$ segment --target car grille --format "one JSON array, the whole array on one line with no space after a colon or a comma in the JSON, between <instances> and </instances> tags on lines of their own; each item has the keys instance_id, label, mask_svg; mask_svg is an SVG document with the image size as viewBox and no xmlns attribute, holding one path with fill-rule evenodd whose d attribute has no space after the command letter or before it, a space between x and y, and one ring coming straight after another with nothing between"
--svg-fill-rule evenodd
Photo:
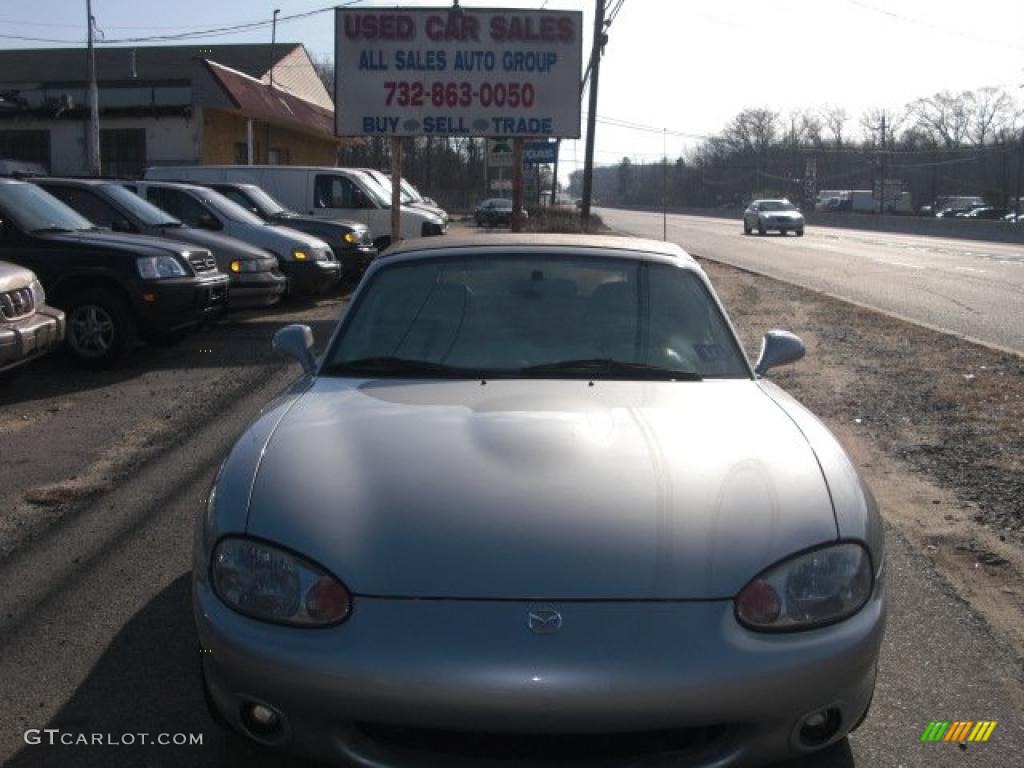
<instances>
[{"instance_id":1,"label":"car grille","mask_svg":"<svg viewBox=\"0 0 1024 768\"><path fill-rule=\"evenodd\" d=\"M200 253L193 253L189 255L188 260L195 272L199 274L217 270L216 262L212 255Z\"/></svg>"},{"instance_id":2,"label":"car grille","mask_svg":"<svg viewBox=\"0 0 1024 768\"><path fill-rule=\"evenodd\" d=\"M588 762L629 761L671 754L693 758L702 753L719 749L725 744L733 728L726 725L718 725L667 730L617 733L554 734L481 733L406 727L376 723L357 723L357 728L370 739L391 747L416 752L426 752L479 761L489 760L522 762L549 761L584 764Z\"/></svg>"},{"instance_id":3,"label":"car grille","mask_svg":"<svg viewBox=\"0 0 1024 768\"><path fill-rule=\"evenodd\" d=\"M30 288L24 288L0 294L0 315L7 321L15 320L30 315L35 309L34 298Z\"/></svg>"}]
</instances>

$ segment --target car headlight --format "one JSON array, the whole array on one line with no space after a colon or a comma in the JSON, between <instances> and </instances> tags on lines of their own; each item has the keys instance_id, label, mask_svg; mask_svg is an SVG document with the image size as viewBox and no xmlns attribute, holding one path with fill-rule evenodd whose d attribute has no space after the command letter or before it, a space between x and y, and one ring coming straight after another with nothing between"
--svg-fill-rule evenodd
<instances>
[{"instance_id":1,"label":"car headlight","mask_svg":"<svg viewBox=\"0 0 1024 768\"><path fill-rule=\"evenodd\" d=\"M38 279L34 279L30 285L30 291L33 298L34 306L38 307L46 303L46 297L44 289Z\"/></svg>"},{"instance_id":2,"label":"car headlight","mask_svg":"<svg viewBox=\"0 0 1024 768\"><path fill-rule=\"evenodd\" d=\"M219 598L236 611L259 620L305 627L325 626L340 623L351 612L351 596L346 587L323 569L308 560L262 541L246 538L230 537L222 540L214 550L211 566L213 587Z\"/></svg>"},{"instance_id":3,"label":"car headlight","mask_svg":"<svg viewBox=\"0 0 1024 768\"><path fill-rule=\"evenodd\" d=\"M873 588L874 579L870 554L861 544L843 543L811 551L791 558L767 569L745 586L734 599L737 619L745 626L757 631L797 631L836 622L852 615L861 609L867 601Z\"/></svg>"},{"instance_id":4,"label":"car headlight","mask_svg":"<svg viewBox=\"0 0 1024 768\"><path fill-rule=\"evenodd\" d=\"M344 243L349 244L354 244L358 243L360 239L356 232L352 231L346 231L342 237Z\"/></svg>"},{"instance_id":5,"label":"car headlight","mask_svg":"<svg viewBox=\"0 0 1024 768\"><path fill-rule=\"evenodd\" d=\"M166 255L151 257L141 257L137 259L136 264L139 275L144 279L152 280L187 276L187 272L182 264L172 256Z\"/></svg>"}]
</instances>

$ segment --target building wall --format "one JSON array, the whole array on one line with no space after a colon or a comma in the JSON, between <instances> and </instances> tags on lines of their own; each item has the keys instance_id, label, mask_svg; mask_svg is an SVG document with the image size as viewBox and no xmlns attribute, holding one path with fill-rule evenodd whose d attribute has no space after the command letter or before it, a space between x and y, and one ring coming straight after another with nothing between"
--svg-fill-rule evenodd
<instances>
[{"instance_id":1,"label":"building wall","mask_svg":"<svg viewBox=\"0 0 1024 768\"><path fill-rule=\"evenodd\" d=\"M198 131L200 122L194 118L164 116L159 118L146 117L121 118L101 116L100 129L145 129L146 165L193 164L197 162L200 139ZM83 175L88 173L86 157L86 121L61 119L20 119L14 120L0 120L0 128L14 130L50 130L50 173L54 175Z\"/></svg>"},{"instance_id":2,"label":"building wall","mask_svg":"<svg viewBox=\"0 0 1024 768\"><path fill-rule=\"evenodd\" d=\"M200 161L204 164L232 164L245 161L238 146L246 143L246 118L233 113L208 108L203 111L202 151ZM272 152L278 151L277 163L296 165L336 165L338 143L330 138L323 139L271 124L269 146ZM274 162L268 157L267 148L268 123L256 119L253 129L255 147L254 162L259 163Z\"/></svg>"}]
</instances>

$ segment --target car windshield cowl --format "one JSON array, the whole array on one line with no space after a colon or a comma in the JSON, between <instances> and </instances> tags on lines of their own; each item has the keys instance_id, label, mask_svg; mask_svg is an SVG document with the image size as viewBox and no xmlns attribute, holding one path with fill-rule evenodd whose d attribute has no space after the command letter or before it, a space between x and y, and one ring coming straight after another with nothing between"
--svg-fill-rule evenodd
<instances>
[{"instance_id":1,"label":"car windshield cowl","mask_svg":"<svg viewBox=\"0 0 1024 768\"><path fill-rule=\"evenodd\" d=\"M693 371L681 370L639 362L626 361L609 358L587 358L532 365L520 370L523 375L543 377L550 376L575 376L587 378L637 379L673 380L680 381L703 381L703 376Z\"/></svg>"},{"instance_id":2,"label":"car windshield cowl","mask_svg":"<svg viewBox=\"0 0 1024 768\"><path fill-rule=\"evenodd\" d=\"M380 356L335 363L326 367L324 374L341 376L349 375L383 377L416 375L431 378L496 379L521 378L551 378L634 380L703 381L702 375L692 371L678 370L655 365L604 358L569 360L533 365L516 369L490 369L453 366L442 363L391 356Z\"/></svg>"}]
</instances>

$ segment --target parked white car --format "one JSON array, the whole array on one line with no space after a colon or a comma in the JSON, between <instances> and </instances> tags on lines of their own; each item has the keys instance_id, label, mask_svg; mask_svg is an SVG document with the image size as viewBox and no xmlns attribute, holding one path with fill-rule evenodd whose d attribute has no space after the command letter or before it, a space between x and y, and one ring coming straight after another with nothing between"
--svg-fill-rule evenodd
<instances>
[{"instance_id":1,"label":"parked white car","mask_svg":"<svg viewBox=\"0 0 1024 768\"><path fill-rule=\"evenodd\" d=\"M212 189L195 184L185 183L141 181L124 184L145 199L190 226L216 231L266 250L276 256L281 270L289 279L289 293L309 295L325 293L338 284L342 276L342 268L328 244L320 239L291 228L272 225Z\"/></svg>"},{"instance_id":2,"label":"parked white car","mask_svg":"<svg viewBox=\"0 0 1024 768\"><path fill-rule=\"evenodd\" d=\"M160 166L147 169L145 178L187 181L199 184L221 182L252 183L261 187L287 207L298 212L322 217L355 220L366 224L373 235L375 245L381 249L390 244L391 220L391 197L383 192L377 182L361 171L336 167L263 165L241 166L210 165L206 166ZM436 215L423 209L402 205L401 210L401 234L404 239L445 234L447 228L446 223Z\"/></svg>"},{"instance_id":3,"label":"parked white car","mask_svg":"<svg viewBox=\"0 0 1024 768\"><path fill-rule=\"evenodd\" d=\"M405 178L401 178L399 183L402 205L424 210L438 217L447 225L450 219L449 214L432 200L425 197ZM359 169L369 176L389 195L391 194L392 184L391 174L385 172L367 168Z\"/></svg>"}]
</instances>

